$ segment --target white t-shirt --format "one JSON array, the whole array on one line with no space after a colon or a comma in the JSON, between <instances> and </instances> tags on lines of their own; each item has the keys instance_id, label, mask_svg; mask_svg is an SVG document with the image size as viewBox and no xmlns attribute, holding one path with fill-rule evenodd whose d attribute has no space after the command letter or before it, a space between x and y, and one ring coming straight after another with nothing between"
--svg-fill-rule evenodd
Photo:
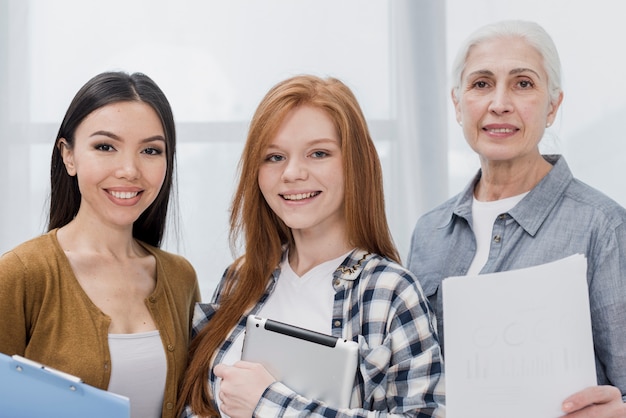
<instances>
[{"instance_id":1,"label":"white t-shirt","mask_svg":"<svg viewBox=\"0 0 626 418\"><path fill-rule=\"evenodd\" d=\"M472 227L475 235L477 247L476 253L467 273L467 275L478 275L486 263L488 258L491 244L493 227L495 221L498 215L508 212L510 210L526 196L528 192L522 194L494 201L485 202L479 201L474 197L472 207Z\"/></svg>"},{"instance_id":2,"label":"white t-shirt","mask_svg":"<svg viewBox=\"0 0 626 418\"><path fill-rule=\"evenodd\" d=\"M158 330L132 334L109 334L108 339L111 358L111 374L108 391L128 397L130 401L131 418L161 418L167 368L165 352Z\"/></svg>"},{"instance_id":3,"label":"white t-shirt","mask_svg":"<svg viewBox=\"0 0 626 418\"><path fill-rule=\"evenodd\" d=\"M333 274L345 259L353 250L335 259L327 261L314 267L302 276L297 276L289 264L287 254L281 264L281 271L275 289L257 315L267 318L327 334L331 334L331 326L335 292L332 284ZM240 360L243 347L244 334L242 332L225 353L221 363L231 365ZM221 379L217 379L215 393L219 393ZM218 407L222 404L218 396L216 400Z\"/></svg>"},{"instance_id":4,"label":"white t-shirt","mask_svg":"<svg viewBox=\"0 0 626 418\"><path fill-rule=\"evenodd\" d=\"M287 323L322 333L331 334L331 328L335 291L332 284L333 274L352 250L341 256L317 265L302 276L298 276L291 267L286 256L281 265L281 274L276 284L274 291L260 312L260 316Z\"/></svg>"}]
</instances>

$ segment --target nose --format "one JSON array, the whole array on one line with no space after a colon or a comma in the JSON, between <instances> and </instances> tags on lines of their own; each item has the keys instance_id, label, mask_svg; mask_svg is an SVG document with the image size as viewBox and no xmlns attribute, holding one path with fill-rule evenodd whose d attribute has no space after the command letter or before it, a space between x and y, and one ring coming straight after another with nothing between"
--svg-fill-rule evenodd
<instances>
[{"instance_id":1,"label":"nose","mask_svg":"<svg viewBox=\"0 0 626 418\"><path fill-rule=\"evenodd\" d=\"M118 158L118 166L116 170L115 174L117 178L121 178L129 180L137 180L140 176L140 171L139 167L138 156L131 154L125 154L121 152Z\"/></svg>"},{"instance_id":2,"label":"nose","mask_svg":"<svg viewBox=\"0 0 626 418\"><path fill-rule=\"evenodd\" d=\"M299 180L305 180L308 176L308 171L305 163L298 158L289 158L286 162L283 172L281 177L284 182L293 182Z\"/></svg>"},{"instance_id":3,"label":"nose","mask_svg":"<svg viewBox=\"0 0 626 418\"><path fill-rule=\"evenodd\" d=\"M509 90L504 86L498 86L494 91L489 107L490 112L498 115L508 113L512 111L513 109L512 103Z\"/></svg>"}]
</instances>

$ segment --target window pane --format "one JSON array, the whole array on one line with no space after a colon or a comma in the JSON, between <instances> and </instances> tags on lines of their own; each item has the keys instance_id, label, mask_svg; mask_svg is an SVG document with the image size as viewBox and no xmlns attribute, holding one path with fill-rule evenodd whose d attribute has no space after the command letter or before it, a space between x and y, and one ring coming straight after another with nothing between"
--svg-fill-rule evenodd
<instances>
[{"instance_id":1,"label":"window pane","mask_svg":"<svg viewBox=\"0 0 626 418\"><path fill-rule=\"evenodd\" d=\"M73 92L90 77L104 70L143 71L161 85L171 101L178 121L205 121L248 120L262 96L272 85L288 76L304 72L340 77L356 89L368 118L386 118L389 114L388 5L386 1L284 0L191 0L174 2L146 0L94 2L79 0L32 0L30 25L31 29L32 119L39 122L59 122Z\"/></svg>"},{"instance_id":2,"label":"window pane","mask_svg":"<svg viewBox=\"0 0 626 418\"><path fill-rule=\"evenodd\" d=\"M28 121L57 127L72 97L82 84L97 73L107 70L141 71L147 74L161 86L172 104L178 131L178 173L180 234L168 234L164 248L187 256L198 271L204 299L208 298L226 266L232 261L228 243L228 210L236 177L236 168L249 120L262 97L273 84L289 76L304 73L339 77L354 90L368 119L388 120L391 113L390 95L389 6L388 1L334 0L185 0L176 2L147 0L92 2L81 0L31 0L28 8L29 48L28 60L30 93ZM35 190L47 189L48 175L37 173Z\"/></svg>"}]
</instances>

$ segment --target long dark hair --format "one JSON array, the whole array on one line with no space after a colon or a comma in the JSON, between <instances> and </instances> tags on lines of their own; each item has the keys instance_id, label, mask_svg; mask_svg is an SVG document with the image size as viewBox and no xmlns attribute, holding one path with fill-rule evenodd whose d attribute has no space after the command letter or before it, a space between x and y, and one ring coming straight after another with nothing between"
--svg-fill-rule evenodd
<instances>
[{"instance_id":1,"label":"long dark hair","mask_svg":"<svg viewBox=\"0 0 626 418\"><path fill-rule=\"evenodd\" d=\"M76 177L67 174L59 145L59 139L64 138L68 147L73 148L76 129L85 118L94 111L109 104L126 101L139 101L150 105L159 116L165 133L167 168L166 175L161 189L155 200L140 216L133 224L133 237L154 246L160 246L164 233L170 196L172 192L173 176L175 165L176 136L173 114L166 96L153 80L141 73L105 72L94 76L77 92L66 113L57 135L52 154L50 179L51 183L48 231L68 224L78 212L81 201L81 195Z\"/></svg>"}]
</instances>

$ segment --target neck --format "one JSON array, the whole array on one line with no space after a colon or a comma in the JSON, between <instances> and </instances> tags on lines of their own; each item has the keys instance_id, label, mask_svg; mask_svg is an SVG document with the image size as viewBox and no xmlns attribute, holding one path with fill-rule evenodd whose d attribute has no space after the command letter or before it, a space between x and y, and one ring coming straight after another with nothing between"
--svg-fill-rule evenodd
<instances>
[{"instance_id":1,"label":"neck","mask_svg":"<svg viewBox=\"0 0 626 418\"><path fill-rule=\"evenodd\" d=\"M57 237L64 250L68 251L97 254L104 256L109 256L115 259L133 258L144 254L145 252L132 236L132 225L128 228L122 228L110 227L100 224L95 224L83 222L77 216L74 220L59 229L57 233Z\"/></svg>"},{"instance_id":2,"label":"neck","mask_svg":"<svg viewBox=\"0 0 626 418\"><path fill-rule=\"evenodd\" d=\"M539 153L537 158L520 161L507 161L501 162L481 161L481 177L474 189L474 195L477 200L482 201L494 201L518 195L529 191L537 185L548 173L552 169L552 165L545 160Z\"/></svg>"},{"instance_id":3,"label":"neck","mask_svg":"<svg viewBox=\"0 0 626 418\"><path fill-rule=\"evenodd\" d=\"M354 246L350 245L344 232L333 234L321 234L316 236L310 232L305 232L294 230L293 233L295 245L289 251L289 262L294 272L301 276L316 266L322 263L336 258L350 251Z\"/></svg>"}]
</instances>

